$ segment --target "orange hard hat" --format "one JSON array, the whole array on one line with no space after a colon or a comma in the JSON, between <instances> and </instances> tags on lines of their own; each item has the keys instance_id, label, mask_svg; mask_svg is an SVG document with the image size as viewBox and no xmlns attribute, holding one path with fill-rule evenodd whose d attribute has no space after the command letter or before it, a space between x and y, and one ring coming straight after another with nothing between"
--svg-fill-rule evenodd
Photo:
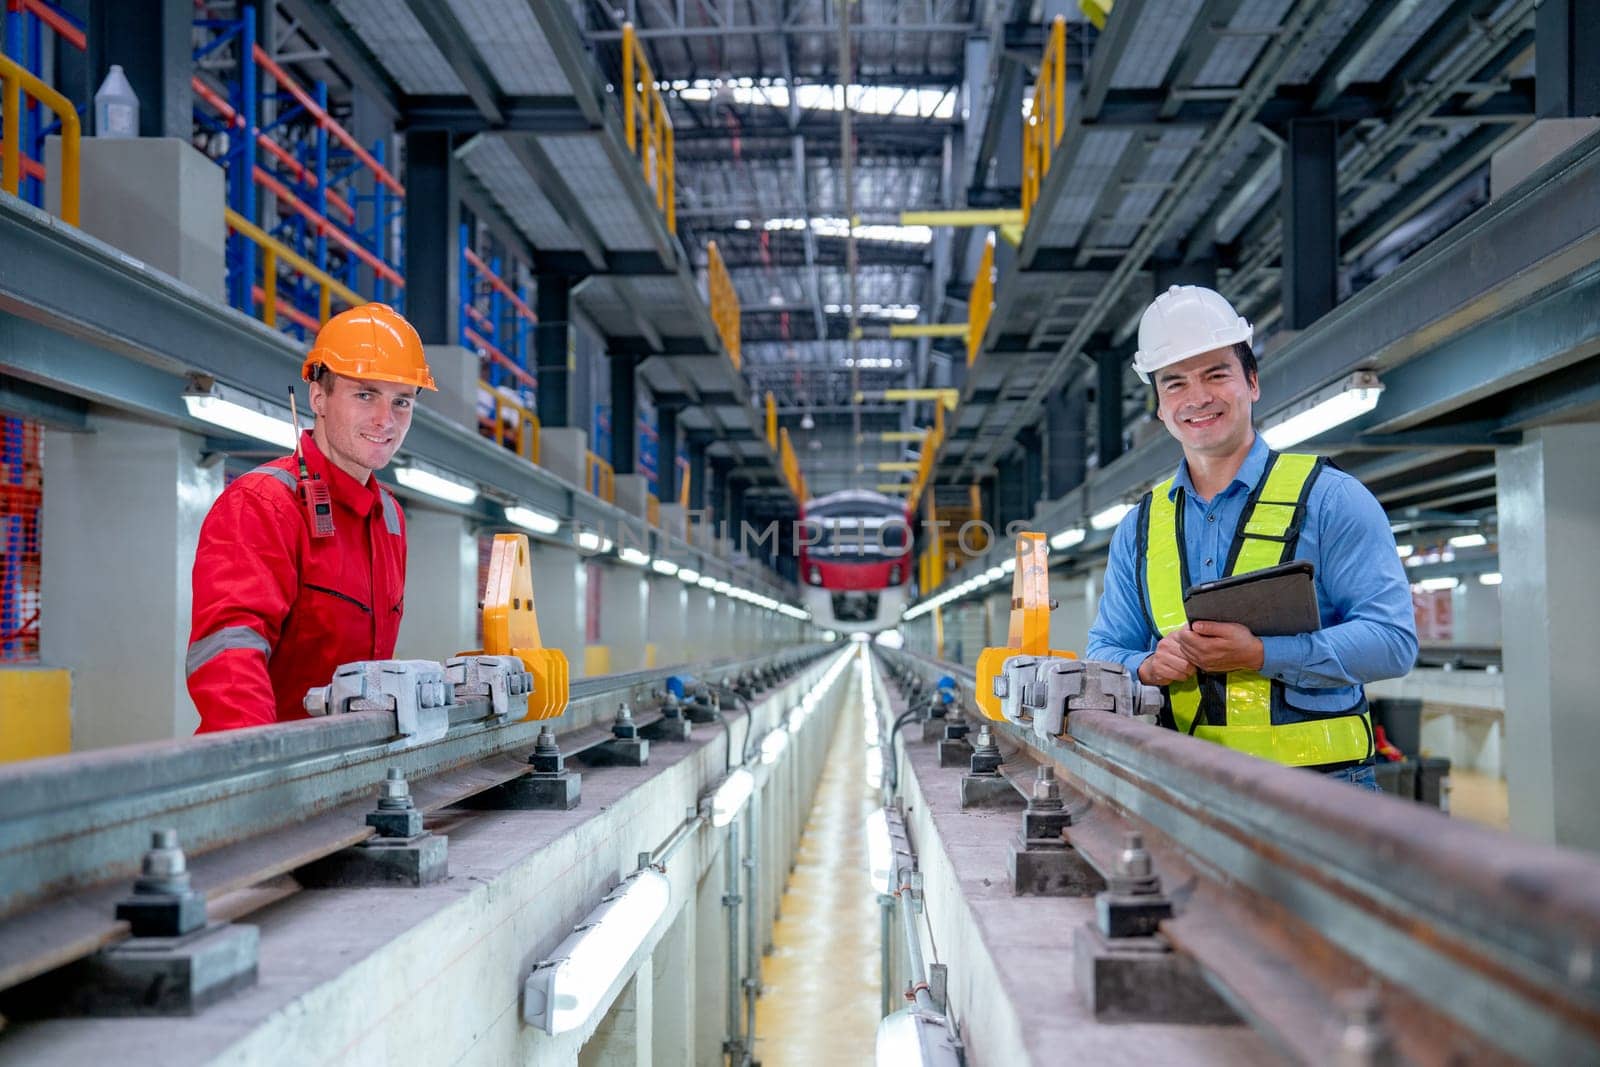
<instances>
[{"instance_id":1,"label":"orange hard hat","mask_svg":"<svg viewBox=\"0 0 1600 1067\"><path fill-rule=\"evenodd\" d=\"M405 384L436 391L437 387L427 365L423 345L415 328L389 305L369 303L341 312L323 324L303 365L302 376L307 381L315 380L317 366L346 377Z\"/></svg>"}]
</instances>

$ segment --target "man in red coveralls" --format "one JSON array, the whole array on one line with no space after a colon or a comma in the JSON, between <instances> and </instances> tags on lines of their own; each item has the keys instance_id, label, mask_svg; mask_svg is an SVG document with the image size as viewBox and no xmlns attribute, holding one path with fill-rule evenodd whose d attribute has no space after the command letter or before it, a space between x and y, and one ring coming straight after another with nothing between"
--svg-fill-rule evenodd
<instances>
[{"instance_id":1,"label":"man in red coveralls","mask_svg":"<svg viewBox=\"0 0 1600 1067\"><path fill-rule=\"evenodd\" d=\"M374 303L344 311L322 326L303 366L316 421L300 438L302 461L292 454L239 476L218 499L202 525L193 575L193 621L186 663L188 688L201 717L200 733L306 718L301 702L308 688L327 684L337 666L351 661L392 658L403 610L406 547L405 524L396 499L371 476L389 463L407 434L420 388L436 389L416 330L389 306ZM327 498L319 524L315 508L324 486Z\"/></svg>"}]
</instances>

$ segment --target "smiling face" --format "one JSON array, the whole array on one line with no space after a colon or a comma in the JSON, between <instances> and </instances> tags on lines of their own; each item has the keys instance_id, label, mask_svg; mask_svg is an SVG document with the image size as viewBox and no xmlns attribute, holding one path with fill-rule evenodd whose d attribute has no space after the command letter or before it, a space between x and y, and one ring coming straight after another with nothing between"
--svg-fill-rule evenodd
<instances>
[{"instance_id":1,"label":"smiling face","mask_svg":"<svg viewBox=\"0 0 1600 1067\"><path fill-rule=\"evenodd\" d=\"M372 472L387 466L401 445L410 426L418 390L416 386L348 378L326 372L310 389L311 406L317 417L313 432L317 445L333 464L364 484Z\"/></svg>"},{"instance_id":2,"label":"smiling face","mask_svg":"<svg viewBox=\"0 0 1600 1067\"><path fill-rule=\"evenodd\" d=\"M1253 403L1259 399L1259 388L1255 375L1247 375L1241 361L1230 346L1206 352L1156 371L1153 376L1158 406L1157 414L1188 455L1224 457L1236 454L1249 446L1252 430L1251 415Z\"/></svg>"}]
</instances>

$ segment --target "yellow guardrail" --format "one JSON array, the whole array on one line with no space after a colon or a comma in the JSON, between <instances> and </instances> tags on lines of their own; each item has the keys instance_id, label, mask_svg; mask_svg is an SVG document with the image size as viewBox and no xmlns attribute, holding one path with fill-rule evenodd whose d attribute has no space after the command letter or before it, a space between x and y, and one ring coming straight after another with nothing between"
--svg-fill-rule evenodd
<instances>
[{"instance_id":1,"label":"yellow guardrail","mask_svg":"<svg viewBox=\"0 0 1600 1067\"><path fill-rule=\"evenodd\" d=\"M800 471L797 457L787 428L782 428L779 432L779 449L780 467L789 488L797 501L804 502L807 498L807 490L805 480Z\"/></svg>"},{"instance_id":2,"label":"yellow guardrail","mask_svg":"<svg viewBox=\"0 0 1600 1067\"><path fill-rule=\"evenodd\" d=\"M269 326L276 326L279 312L277 267L280 261L317 285L319 293L319 314L315 323L291 307L284 308L285 317L313 330L333 316L332 302L335 297L350 308L367 303L366 299L230 208L225 208L225 217L228 228L256 244L262 253L261 320Z\"/></svg>"},{"instance_id":3,"label":"yellow guardrail","mask_svg":"<svg viewBox=\"0 0 1600 1067\"><path fill-rule=\"evenodd\" d=\"M1064 132L1066 113L1066 37L1064 16L1057 15L1051 23L1023 137L1022 156L1022 227L1026 227L1033 206L1037 201L1042 183L1049 169L1053 152Z\"/></svg>"},{"instance_id":4,"label":"yellow guardrail","mask_svg":"<svg viewBox=\"0 0 1600 1067\"><path fill-rule=\"evenodd\" d=\"M741 368L741 349L740 345L741 313L740 303L729 273L715 241L709 241L708 246L708 293L711 316L735 369Z\"/></svg>"},{"instance_id":5,"label":"yellow guardrail","mask_svg":"<svg viewBox=\"0 0 1600 1067\"><path fill-rule=\"evenodd\" d=\"M776 450L778 446L778 413L774 394L769 391L765 393L765 415L766 437L770 447Z\"/></svg>"},{"instance_id":6,"label":"yellow guardrail","mask_svg":"<svg viewBox=\"0 0 1600 1067\"><path fill-rule=\"evenodd\" d=\"M18 195L23 171L22 139L23 92L45 105L57 116L61 124L62 152L60 182L60 217L70 225L80 226L80 157L81 125L76 110L68 99L16 62L0 55L0 108L3 112L3 144L0 148L0 186L10 195Z\"/></svg>"},{"instance_id":7,"label":"yellow guardrail","mask_svg":"<svg viewBox=\"0 0 1600 1067\"><path fill-rule=\"evenodd\" d=\"M632 22L624 24L622 49L624 114L627 146L640 158L647 183L655 193L658 210L663 214L670 232L676 233L675 184L675 153L674 132L666 104L655 86L655 78Z\"/></svg>"},{"instance_id":8,"label":"yellow guardrail","mask_svg":"<svg viewBox=\"0 0 1600 1067\"><path fill-rule=\"evenodd\" d=\"M981 348L984 335L994 307L995 269L994 265L995 237L992 231L988 236L978 269L972 283L968 302L967 359L969 367L974 363Z\"/></svg>"},{"instance_id":9,"label":"yellow guardrail","mask_svg":"<svg viewBox=\"0 0 1600 1067\"><path fill-rule=\"evenodd\" d=\"M647 494L647 520L650 525L657 528L661 528L660 507L660 499L654 494Z\"/></svg>"},{"instance_id":10,"label":"yellow guardrail","mask_svg":"<svg viewBox=\"0 0 1600 1067\"><path fill-rule=\"evenodd\" d=\"M539 464L541 423L537 416L522 404L498 391L487 380L479 379L480 391L490 396L493 404L493 422L491 435L496 444L505 446L509 435L515 452L535 464Z\"/></svg>"},{"instance_id":11,"label":"yellow guardrail","mask_svg":"<svg viewBox=\"0 0 1600 1067\"><path fill-rule=\"evenodd\" d=\"M594 495L610 503L615 502L614 470L611 464L592 451L586 451L586 488Z\"/></svg>"}]
</instances>

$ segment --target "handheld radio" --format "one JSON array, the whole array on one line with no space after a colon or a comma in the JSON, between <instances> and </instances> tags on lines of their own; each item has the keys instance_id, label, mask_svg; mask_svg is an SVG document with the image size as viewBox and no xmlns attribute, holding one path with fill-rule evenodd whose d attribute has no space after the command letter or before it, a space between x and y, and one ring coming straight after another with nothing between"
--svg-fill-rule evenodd
<instances>
[{"instance_id":1,"label":"handheld radio","mask_svg":"<svg viewBox=\"0 0 1600 1067\"><path fill-rule=\"evenodd\" d=\"M298 470L298 495L307 516L312 538L328 538L335 534L330 490L325 482L309 473L303 454L301 443L301 429L299 424L294 388L288 389L291 414L295 436L294 454Z\"/></svg>"}]
</instances>

